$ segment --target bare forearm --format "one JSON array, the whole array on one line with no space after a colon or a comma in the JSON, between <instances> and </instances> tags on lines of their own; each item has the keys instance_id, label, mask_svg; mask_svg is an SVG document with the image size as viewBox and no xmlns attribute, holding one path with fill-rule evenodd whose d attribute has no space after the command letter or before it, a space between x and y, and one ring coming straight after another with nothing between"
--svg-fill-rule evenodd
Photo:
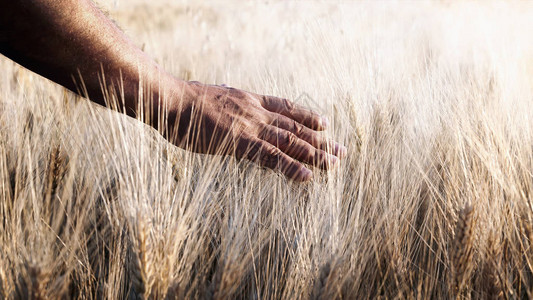
<instances>
[{"instance_id":1,"label":"bare forearm","mask_svg":"<svg viewBox=\"0 0 533 300\"><path fill-rule=\"evenodd\" d=\"M102 72L105 77L105 89L113 84L119 93L123 93L127 114L134 114L137 107L139 81L143 82L144 87L155 92L156 97L170 92L168 88L179 89L179 85L184 83L174 78L159 68L156 63L139 49L89 0L0 0L0 51L22 65L76 92L81 88L80 76L91 100L104 105L104 93L102 93Z\"/></svg>"}]
</instances>

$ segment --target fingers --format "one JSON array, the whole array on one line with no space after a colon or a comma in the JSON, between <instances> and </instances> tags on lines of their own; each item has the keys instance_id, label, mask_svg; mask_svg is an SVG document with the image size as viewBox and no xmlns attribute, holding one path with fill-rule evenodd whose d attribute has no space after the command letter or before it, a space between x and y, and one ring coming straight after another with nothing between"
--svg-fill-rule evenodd
<instances>
[{"instance_id":1,"label":"fingers","mask_svg":"<svg viewBox=\"0 0 533 300\"><path fill-rule=\"evenodd\" d=\"M323 117L316 113L312 111L298 106L286 99L274 97L266 96L262 96L262 107L270 111L277 113L287 117L300 123L306 126L311 129L316 130L324 130L330 124L326 117Z\"/></svg>"},{"instance_id":2,"label":"fingers","mask_svg":"<svg viewBox=\"0 0 533 300\"><path fill-rule=\"evenodd\" d=\"M278 115L273 115L273 119L270 123L273 125L288 131L292 133L301 139L305 141L314 147L332 154L340 158L342 158L346 155L347 149L343 146L331 140L325 138L321 136L317 132L306 127L296 121L284 116Z\"/></svg>"},{"instance_id":3,"label":"fingers","mask_svg":"<svg viewBox=\"0 0 533 300\"><path fill-rule=\"evenodd\" d=\"M338 160L335 156L329 154L322 150L316 148L307 142L301 139L291 132L274 126L268 125L262 132L259 138L275 146L289 156L301 162L316 166L325 170L331 168L337 164Z\"/></svg>"},{"instance_id":4,"label":"fingers","mask_svg":"<svg viewBox=\"0 0 533 300\"><path fill-rule=\"evenodd\" d=\"M313 175L311 170L307 169L303 164L298 162L284 153L280 149L265 141L252 138L246 139L242 138L238 143L238 147L236 153L237 158L246 158L263 166L272 169L280 171L287 177L299 182L309 181Z\"/></svg>"}]
</instances>

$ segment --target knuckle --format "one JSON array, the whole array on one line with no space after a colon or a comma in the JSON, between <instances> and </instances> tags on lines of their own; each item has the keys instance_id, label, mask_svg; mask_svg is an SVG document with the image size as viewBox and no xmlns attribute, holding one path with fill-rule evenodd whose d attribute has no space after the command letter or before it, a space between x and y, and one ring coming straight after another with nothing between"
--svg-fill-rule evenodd
<instances>
[{"instance_id":1,"label":"knuckle","mask_svg":"<svg viewBox=\"0 0 533 300\"><path fill-rule=\"evenodd\" d=\"M246 93L238 89L230 87L228 87L227 90L229 96L232 97L241 99L246 97Z\"/></svg>"},{"instance_id":2,"label":"knuckle","mask_svg":"<svg viewBox=\"0 0 533 300\"><path fill-rule=\"evenodd\" d=\"M295 135L299 136L303 133L303 129L302 125L297 122L298 121L292 120L291 129L293 130L291 130Z\"/></svg>"},{"instance_id":3,"label":"knuckle","mask_svg":"<svg viewBox=\"0 0 533 300\"><path fill-rule=\"evenodd\" d=\"M267 147L263 149L264 151L261 156L261 162L266 166L272 168L276 168L278 165L281 159L281 150L275 147Z\"/></svg>"},{"instance_id":4,"label":"knuckle","mask_svg":"<svg viewBox=\"0 0 533 300\"><path fill-rule=\"evenodd\" d=\"M297 139L298 139L296 135L290 132L286 131L283 134L283 141L284 145L288 147L292 147L297 143Z\"/></svg>"},{"instance_id":5,"label":"knuckle","mask_svg":"<svg viewBox=\"0 0 533 300\"><path fill-rule=\"evenodd\" d=\"M271 107L272 105L272 99L269 97L265 95L261 95L261 99L260 99L264 107Z\"/></svg>"},{"instance_id":6,"label":"knuckle","mask_svg":"<svg viewBox=\"0 0 533 300\"><path fill-rule=\"evenodd\" d=\"M265 156L272 157L280 157L282 152L279 148L271 146L269 146L264 148L264 152Z\"/></svg>"},{"instance_id":7,"label":"knuckle","mask_svg":"<svg viewBox=\"0 0 533 300\"><path fill-rule=\"evenodd\" d=\"M286 100L285 98L281 100L283 105L284 109L289 112L294 110L295 106L292 102L287 99Z\"/></svg>"}]
</instances>

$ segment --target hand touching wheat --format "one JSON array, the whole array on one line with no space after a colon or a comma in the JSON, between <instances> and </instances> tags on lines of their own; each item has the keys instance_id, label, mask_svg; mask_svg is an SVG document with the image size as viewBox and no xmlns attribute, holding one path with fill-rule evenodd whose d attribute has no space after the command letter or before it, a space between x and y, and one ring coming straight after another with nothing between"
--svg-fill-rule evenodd
<instances>
[{"instance_id":1,"label":"hand touching wheat","mask_svg":"<svg viewBox=\"0 0 533 300\"><path fill-rule=\"evenodd\" d=\"M328 124L328 120L311 111L296 106L288 100L269 96L263 96L228 87L205 85L194 82L189 84L193 90L191 96L185 98L177 104L178 109L171 109L171 118L178 126L174 135L176 144L197 152L216 154L232 154L239 158L247 158L266 167L279 170L289 177L299 181L304 181L312 178L312 172L301 163L305 163L327 169L335 165L345 153L346 149L337 143L327 140L319 135L317 131L325 129ZM196 108L199 112L194 114Z\"/></svg>"},{"instance_id":2,"label":"hand touching wheat","mask_svg":"<svg viewBox=\"0 0 533 300\"><path fill-rule=\"evenodd\" d=\"M190 150L203 153L231 155L252 160L266 167L279 170L289 177L299 181L309 180L313 174L303 163L315 165L325 169L335 165L347 150L338 144L324 139L316 132L326 127L327 122L315 113L295 106L287 100L254 94L227 87L211 86L180 80L166 72L136 46L89 0L22 0L16 1L0 0L0 52L26 67L74 91L80 91L73 78L83 79L84 90L91 100L103 105L108 104L106 97L116 89L123 99L124 112L132 116L148 113L149 124L164 132L171 142ZM163 129L158 122L150 122L156 114L168 121ZM139 86L154 92L146 97L139 97Z\"/></svg>"}]
</instances>

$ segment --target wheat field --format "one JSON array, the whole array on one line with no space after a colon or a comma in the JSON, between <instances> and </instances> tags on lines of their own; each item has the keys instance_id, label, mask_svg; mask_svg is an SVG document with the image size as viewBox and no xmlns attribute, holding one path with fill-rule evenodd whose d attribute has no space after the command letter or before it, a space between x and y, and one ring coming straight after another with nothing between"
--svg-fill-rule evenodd
<instances>
[{"instance_id":1,"label":"wheat field","mask_svg":"<svg viewBox=\"0 0 533 300\"><path fill-rule=\"evenodd\" d=\"M154 130L140 122L87 101L1 57L0 62L0 270L0 299L251 299L515 299L533 296L533 1L477 2L223 1L108 0L99 4L139 46L175 75L188 80L227 85L254 92L286 97L328 116L332 124L324 134L348 146L348 154L339 167L326 173L317 171L311 183L298 184L273 171L227 157L193 154L170 145Z\"/></svg>"}]
</instances>

